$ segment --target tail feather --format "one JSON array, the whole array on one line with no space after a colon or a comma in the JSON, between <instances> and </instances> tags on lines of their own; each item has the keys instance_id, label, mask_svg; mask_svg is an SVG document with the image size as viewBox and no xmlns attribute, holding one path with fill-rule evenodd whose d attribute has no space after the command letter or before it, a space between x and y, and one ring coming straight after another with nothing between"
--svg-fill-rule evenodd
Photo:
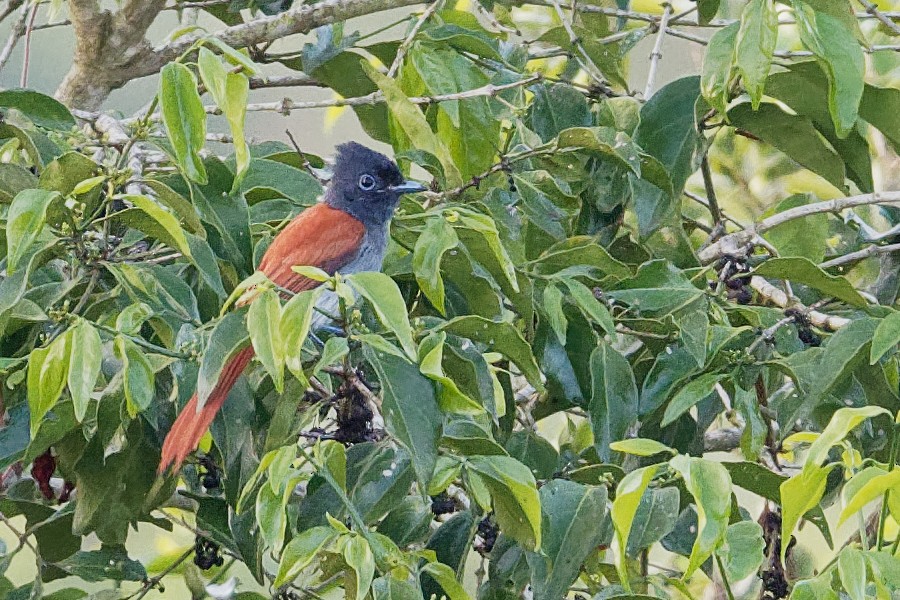
<instances>
[{"instance_id":1,"label":"tail feather","mask_svg":"<svg viewBox=\"0 0 900 600\"><path fill-rule=\"evenodd\" d=\"M195 393L179 415L166 437L162 449L162 454L158 472L163 473L171 466L174 471L178 470L185 459L196 447L227 398L234 384L250 362L254 354L252 346L248 346L230 359L223 369L215 387L202 408L198 407L198 397Z\"/></svg>"}]
</instances>

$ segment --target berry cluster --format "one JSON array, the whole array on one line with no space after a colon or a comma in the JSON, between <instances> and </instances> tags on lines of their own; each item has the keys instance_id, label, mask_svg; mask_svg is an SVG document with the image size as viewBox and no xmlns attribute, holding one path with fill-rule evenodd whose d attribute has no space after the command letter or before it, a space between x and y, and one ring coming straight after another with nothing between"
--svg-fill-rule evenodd
<instances>
[{"instance_id":1,"label":"berry cluster","mask_svg":"<svg viewBox=\"0 0 900 600\"><path fill-rule=\"evenodd\" d=\"M784 311L785 316L793 319L798 329L798 336L801 341L808 346L820 346L822 342L822 338L812 329L808 316L802 311L794 308L789 308Z\"/></svg>"},{"instance_id":2,"label":"berry cluster","mask_svg":"<svg viewBox=\"0 0 900 600\"><path fill-rule=\"evenodd\" d=\"M749 266L745 260L734 256L727 255L719 260L716 269L719 273L719 281L723 282L727 290L727 299L743 305L749 304L752 300L753 294L749 286L751 278Z\"/></svg>"},{"instance_id":3,"label":"berry cluster","mask_svg":"<svg viewBox=\"0 0 900 600\"><path fill-rule=\"evenodd\" d=\"M493 521L490 514L480 521L477 530L477 537L474 546L475 550L483 556L487 556L492 550L497 540L499 533L498 527Z\"/></svg>"},{"instance_id":4,"label":"berry cluster","mask_svg":"<svg viewBox=\"0 0 900 600\"><path fill-rule=\"evenodd\" d=\"M456 512L457 508L455 500L445 492L431 497L432 502L431 505L431 511L436 517L444 514L448 514Z\"/></svg>"},{"instance_id":5,"label":"berry cluster","mask_svg":"<svg viewBox=\"0 0 900 600\"><path fill-rule=\"evenodd\" d=\"M212 541L200 536L196 536L195 545L194 563L202 570L207 570L215 566L222 566L224 560L219 553L219 545Z\"/></svg>"},{"instance_id":6,"label":"berry cluster","mask_svg":"<svg viewBox=\"0 0 900 600\"><path fill-rule=\"evenodd\" d=\"M200 477L200 481L202 485L207 491L219 489L221 485L221 472L210 455L204 454L199 459L199 464L201 468Z\"/></svg>"}]
</instances>

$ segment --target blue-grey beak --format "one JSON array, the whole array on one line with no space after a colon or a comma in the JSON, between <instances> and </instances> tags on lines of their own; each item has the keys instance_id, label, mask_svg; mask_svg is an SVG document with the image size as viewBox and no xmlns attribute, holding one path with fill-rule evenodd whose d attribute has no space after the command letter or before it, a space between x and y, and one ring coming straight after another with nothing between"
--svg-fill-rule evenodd
<instances>
[{"instance_id":1,"label":"blue-grey beak","mask_svg":"<svg viewBox=\"0 0 900 600\"><path fill-rule=\"evenodd\" d=\"M429 188L415 181L408 180L398 185L390 186L390 190L396 193L400 194L424 192Z\"/></svg>"}]
</instances>

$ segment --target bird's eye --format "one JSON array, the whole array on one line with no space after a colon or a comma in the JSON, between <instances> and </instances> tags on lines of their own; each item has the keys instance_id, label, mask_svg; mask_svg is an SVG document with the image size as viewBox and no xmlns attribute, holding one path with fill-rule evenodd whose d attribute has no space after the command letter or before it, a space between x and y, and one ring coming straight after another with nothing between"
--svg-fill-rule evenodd
<instances>
[{"instance_id":1,"label":"bird's eye","mask_svg":"<svg viewBox=\"0 0 900 600\"><path fill-rule=\"evenodd\" d=\"M374 189L376 182L375 178L369 174L364 174L360 177L358 185L361 190L368 191Z\"/></svg>"}]
</instances>

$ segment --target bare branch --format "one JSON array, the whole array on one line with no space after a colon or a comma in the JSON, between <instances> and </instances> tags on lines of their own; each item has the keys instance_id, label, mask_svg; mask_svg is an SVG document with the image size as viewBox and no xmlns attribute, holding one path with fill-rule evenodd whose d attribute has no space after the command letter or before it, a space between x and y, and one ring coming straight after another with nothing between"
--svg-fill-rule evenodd
<instances>
[{"instance_id":1,"label":"bare branch","mask_svg":"<svg viewBox=\"0 0 900 600\"><path fill-rule=\"evenodd\" d=\"M828 315L815 310L810 310L789 298L787 294L760 276L752 276L750 285L760 296L781 308L792 307L804 312L812 325L828 331L835 331L850 323L849 319L832 315Z\"/></svg>"},{"instance_id":2,"label":"bare branch","mask_svg":"<svg viewBox=\"0 0 900 600\"><path fill-rule=\"evenodd\" d=\"M650 55L650 66L647 81L643 95L644 99L649 99L653 91L654 83L658 68L659 60L663 57L661 52L663 41L665 38L669 20L672 14L672 7L669 3L665 4L664 12L659 24L659 32L653 50Z\"/></svg>"},{"instance_id":3,"label":"bare branch","mask_svg":"<svg viewBox=\"0 0 900 600\"><path fill-rule=\"evenodd\" d=\"M250 89L272 88L295 87L326 87L322 83L302 73L289 75L269 76L265 78L255 77L250 77Z\"/></svg>"},{"instance_id":4,"label":"bare branch","mask_svg":"<svg viewBox=\"0 0 900 600\"><path fill-rule=\"evenodd\" d=\"M881 246L873 244L861 250L849 253L845 255L831 259L820 264L819 266L824 269L836 267L856 262L878 255L900 252L900 244L892 244Z\"/></svg>"},{"instance_id":5,"label":"bare branch","mask_svg":"<svg viewBox=\"0 0 900 600\"><path fill-rule=\"evenodd\" d=\"M0 71L6 65L14 49L20 38L24 35L28 16L28 8L26 4L21 10L19 18L13 25L6 43L0 53Z\"/></svg>"},{"instance_id":6,"label":"bare branch","mask_svg":"<svg viewBox=\"0 0 900 600\"><path fill-rule=\"evenodd\" d=\"M757 233L763 233L787 222L798 218L802 218L813 214L828 213L835 213L858 206L900 203L900 191L891 191L854 196L809 204L793 208L776 214L760 222L756 227Z\"/></svg>"},{"instance_id":7,"label":"bare branch","mask_svg":"<svg viewBox=\"0 0 900 600\"><path fill-rule=\"evenodd\" d=\"M877 19L897 35L900 35L900 27L879 10L877 6L869 0L858 0L862 6L866 9L866 13Z\"/></svg>"},{"instance_id":8,"label":"bare branch","mask_svg":"<svg viewBox=\"0 0 900 600\"><path fill-rule=\"evenodd\" d=\"M324 0L314 4L300 5L277 15L261 17L249 22L226 28L212 35L233 48L241 48L256 44L273 41L295 34L307 33L317 27L392 9L420 4L422 0ZM181 37L142 56L142 61L128 74L130 79L146 76L157 72L166 64L179 56L208 34L197 33Z\"/></svg>"},{"instance_id":9,"label":"bare branch","mask_svg":"<svg viewBox=\"0 0 900 600\"><path fill-rule=\"evenodd\" d=\"M436 0L430 4L418 19L406 37L400 45L393 61L387 73L388 77L393 77L397 74L405 56L411 46L416 35L427 21L443 4L443 0Z\"/></svg>"}]
</instances>

